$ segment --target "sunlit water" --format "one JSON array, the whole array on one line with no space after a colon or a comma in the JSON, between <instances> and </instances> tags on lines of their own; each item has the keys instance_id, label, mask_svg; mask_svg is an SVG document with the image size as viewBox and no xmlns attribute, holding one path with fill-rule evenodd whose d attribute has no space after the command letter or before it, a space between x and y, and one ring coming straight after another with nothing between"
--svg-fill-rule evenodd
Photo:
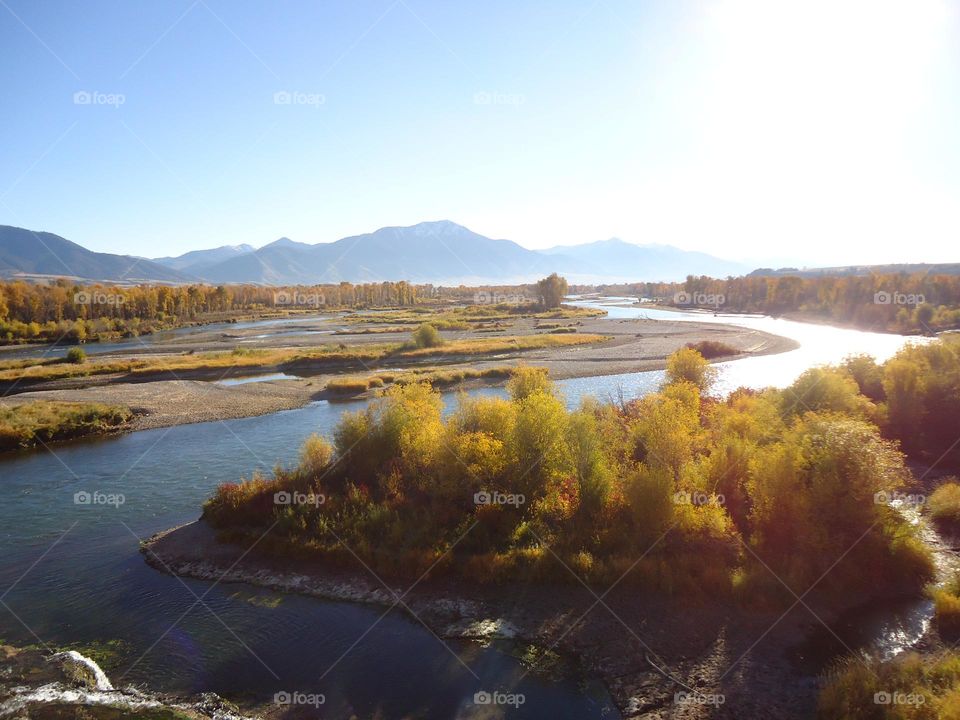
<instances>
[{"instance_id":1,"label":"sunlit water","mask_svg":"<svg viewBox=\"0 0 960 720\"><path fill-rule=\"evenodd\" d=\"M519 662L499 649L468 643L443 644L416 621L392 612L361 640L382 609L273 593L244 585L222 585L172 578L147 567L138 551L139 538L198 517L201 504L217 485L292 459L304 438L312 432L329 433L344 410L362 407L362 402L321 403L260 417L158 429L5 457L0 463L0 538L0 614L0 638L19 643L43 642L55 647L121 640L116 663L107 667L114 684L144 683L155 689L179 693L206 691L265 700L281 690L326 694L322 716L453 718L475 716L474 693L482 689L524 693L526 704L507 713L515 718L614 718L617 713L597 683L547 679L527 672ZM606 307L614 318L643 317L732 323L784 335L802 343L797 352L724 363L724 387L789 384L806 366L838 360L853 352L868 352L883 360L908 339L764 318L717 317L633 307ZM657 371L561 381L560 387L571 407L584 395L637 397L657 388L664 374ZM119 506L75 504L75 494L82 491L124 498ZM503 395L502 388L484 388L476 394ZM192 592L206 597L199 607ZM448 410L455 396L445 395Z\"/></svg>"},{"instance_id":2,"label":"sunlit water","mask_svg":"<svg viewBox=\"0 0 960 720\"><path fill-rule=\"evenodd\" d=\"M840 362L849 355L865 353L881 361L888 359L908 342L927 342L926 338L860 331L762 316L675 311L635 305L632 298L621 298L602 301L577 301L572 304L604 309L612 319L642 318L656 320L685 321L734 325L793 339L801 345L798 349L787 352L718 363L721 372L718 391L727 392L741 386L754 388L773 387L784 387L790 384L805 370L813 366ZM598 386L603 382L597 379Z\"/></svg>"}]
</instances>

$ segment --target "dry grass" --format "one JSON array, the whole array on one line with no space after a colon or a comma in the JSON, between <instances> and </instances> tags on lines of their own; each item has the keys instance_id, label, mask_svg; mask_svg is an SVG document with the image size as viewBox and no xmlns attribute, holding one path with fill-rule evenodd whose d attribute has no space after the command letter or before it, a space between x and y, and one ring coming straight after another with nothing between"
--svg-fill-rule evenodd
<instances>
[{"instance_id":1,"label":"dry grass","mask_svg":"<svg viewBox=\"0 0 960 720\"><path fill-rule=\"evenodd\" d=\"M399 325L391 325L391 326L367 328L349 329L343 329L335 331L333 335L358 335L379 334L406 333L410 332L410 327Z\"/></svg>"},{"instance_id":2,"label":"dry grass","mask_svg":"<svg viewBox=\"0 0 960 720\"><path fill-rule=\"evenodd\" d=\"M837 664L826 673L819 699L817 717L826 720L926 720L930 718L960 718L960 656L955 652L947 651L923 656L911 652L902 654L887 662L850 657Z\"/></svg>"},{"instance_id":3,"label":"dry grass","mask_svg":"<svg viewBox=\"0 0 960 720\"><path fill-rule=\"evenodd\" d=\"M129 423L134 414L127 408L94 403L78 403L37 401L23 404L0 406L0 451L29 447L43 443L117 431Z\"/></svg>"},{"instance_id":4,"label":"dry grass","mask_svg":"<svg viewBox=\"0 0 960 720\"><path fill-rule=\"evenodd\" d=\"M83 364L71 364L60 361L50 361L30 365L28 361L16 361L0 364L0 383L24 380L51 380L112 374L140 375L169 372L174 374L208 370L249 369L281 369L307 363L374 362L388 358L412 358L454 356L473 356L588 344L607 340L607 335L580 334L575 336L540 335L480 338L452 341L438 347L410 348L400 344L359 346L353 347L329 345L313 349L237 349L231 352L203 353L153 357L147 359L89 360Z\"/></svg>"},{"instance_id":5,"label":"dry grass","mask_svg":"<svg viewBox=\"0 0 960 720\"><path fill-rule=\"evenodd\" d=\"M573 346L595 343L607 340L608 336L593 334L579 334L574 337L546 334L542 335L515 336L452 341L439 348L425 348L410 350L402 354L411 357L422 357L440 355L470 355Z\"/></svg>"},{"instance_id":6,"label":"dry grass","mask_svg":"<svg viewBox=\"0 0 960 720\"><path fill-rule=\"evenodd\" d=\"M544 311L535 305L472 305L454 308L415 308L403 310L372 313L360 313L343 318L346 322L359 323L419 324L427 322L441 330L470 330L470 323L477 323L530 318L545 320L576 319L601 316L606 314L604 310L566 306L552 310Z\"/></svg>"},{"instance_id":7,"label":"dry grass","mask_svg":"<svg viewBox=\"0 0 960 720\"><path fill-rule=\"evenodd\" d=\"M927 506L933 520L940 525L949 529L955 529L960 528L960 485L955 482L945 482L936 489L928 500Z\"/></svg>"},{"instance_id":8,"label":"dry grass","mask_svg":"<svg viewBox=\"0 0 960 720\"><path fill-rule=\"evenodd\" d=\"M377 388L392 384L403 385L413 383L427 383L436 388L456 385L466 381L481 379L491 380L508 379L517 371L515 366L497 366L483 369L470 368L452 369L430 368L395 372L387 371L364 377L344 377L330 380L325 387L327 391L338 394L358 394Z\"/></svg>"}]
</instances>

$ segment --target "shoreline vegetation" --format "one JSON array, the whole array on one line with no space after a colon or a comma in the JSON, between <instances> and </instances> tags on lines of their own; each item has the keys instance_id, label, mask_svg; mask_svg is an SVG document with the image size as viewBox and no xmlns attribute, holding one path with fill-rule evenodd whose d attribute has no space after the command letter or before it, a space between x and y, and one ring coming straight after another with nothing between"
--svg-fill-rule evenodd
<instances>
[{"instance_id":1,"label":"shoreline vegetation","mask_svg":"<svg viewBox=\"0 0 960 720\"><path fill-rule=\"evenodd\" d=\"M134 414L129 408L99 403L32 401L27 403L0 406L0 452L30 448L38 445L82 438L120 433L130 429Z\"/></svg>"},{"instance_id":2,"label":"shoreline vegetation","mask_svg":"<svg viewBox=\"0 0 960 720\"><path fill-rule=\"evenodd\" d=\"M672 668L680 668L694 645L704 654L718 642L718 631L733 646L734 629L782 611L799 592L828 617L855 598L921 594L937 573L931 553L907 518L886 500L913 487L900 447L916 458L960 464L937 417L960 417L960 341L948 336L927 345L906 347L882 366L861 355L838 366L809 369L787 390L736 391L723 401L710 395L714 369L692 348L672 355L661 391L629 403L606 405L587 400L578 410L565 410L543 371L526 367L509 380L510 399L464 399L449 420L440 419L437 393L424 383L396 386L364 411L345 414L331 441L312 436L304 445L297 465L221 486L204 506L202 521L152 538L144 547L148 562L199 577L222 566L218 562L270 529L236 579L324 593L324 576L349 596L358 558L392 583L426 574L429 587L455 588L468 597L527 596L538 599L525 609L491 600L495 619L522 628L548 621L538 589L616 584L647 612L656 597L670 610L656 621L673 631L678 597L703 617L724 616L717 626L688 631L687 643L673 643ZM620 641L605 650L593 646L585 654L625 711L636 698L637 684L611 675L610 653L632 654ZM864 683L837 672L821 699L823 718L876 716L836 714L852 686L861 693ZM788 622L773 654L757 651L782 674L784 642L797 640ZM741 676L697 689L735 696L744 693ZM937 701L956 708L960 681L951 680L949 699ZM467 612L461 622L483 621ZM564 640L562 649L584 650Z\"/></svg>"},{"instance_id":3,"label":"shoreline vegetation","mask_svg":"<svg viewBox=\"0 0 960 720\"><path fill-rule=\"evenodd\" d=\"M868 275L831 275L811 276L800 271L761 271L745 276L723 279L690 276L682 283L639 283L573 287L572 292L631 296L650 299L679 310L707 310L728 313L761 314L810 322L823 322L849 328L879 332L926 335L960 328L960 275L913 273L876 273Z\"/></svg>"}]
</instances>

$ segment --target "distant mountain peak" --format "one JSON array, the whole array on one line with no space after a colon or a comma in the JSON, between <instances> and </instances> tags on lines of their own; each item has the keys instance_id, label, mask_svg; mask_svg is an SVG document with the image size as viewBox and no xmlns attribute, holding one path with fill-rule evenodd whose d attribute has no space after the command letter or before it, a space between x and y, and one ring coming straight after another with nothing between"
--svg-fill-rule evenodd
<instances>
[{"instance_id":1,"label":"distant mountain peak","mask_svg":"<svg viewBox=\"0 0 960 720\"><path fill-rule=\"evenodd\" d=\"M289 247L296 248L309 246L308 244L294 241L289 238L284 236L260 248L261 251L267 248L276 248Z\"/></svg>"},{"instance_id":2,"label":"distant mountain peak","mask_svg":"<svg viewBox=\"0 0 960 720\"><path fill-rule=\"evenodd\" d=\"M399 227L395 227L391 229L406 231L416 235L434 235L442 233L473 234L468 228L449 220L443 219L444 220L427 221L421 222L411 226Z\"/></svg>"}]
</instances>

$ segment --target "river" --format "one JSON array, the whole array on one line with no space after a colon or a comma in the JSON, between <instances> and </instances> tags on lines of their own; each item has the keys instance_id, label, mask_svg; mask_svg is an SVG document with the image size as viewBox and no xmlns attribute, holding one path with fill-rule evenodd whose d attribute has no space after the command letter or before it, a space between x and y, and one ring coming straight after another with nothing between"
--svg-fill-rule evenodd
<instances>
[{"instance_id":1,"label":"river","mask_svg":"<svg viewBox=\"0 0 960 720\"><path fill-rule=\"evenodd\" d=\"M329 433L344 410L362 407L363 402L320 403L267 416L158 429L7 456L0 460L0 534L0 638L16 644L45 643L54 649L72 644L117 643L108 671L115 685L143 684L160 691L183 694L207 691L264 702L280 691L324 694L324 717L475 718L474 693L483 690L524 694L525 704L508 712L509 718L615 718L619 715L601 684L577 676L550 678L528 673L507 647L456 642L445 645L418 623L398 612L389 614L367 635L382 609L281 594L244 585L219 585L170 577L147 567L137 549L140 538L198 517L200 505L216 486L289 461L309 433ZM616 304L606 307L614 318L642 316L740 324L798 339L802 348L786 354L721 363L723 387L788 384L803 368L865 350L884 359L909 339L770 319L702 316ZM584 395L637 397L658 387L662 371L561 381L559 385L572 406ZM75 494L83 491L115 497L116 505L76 505ZM203 605L195 606L196 596L207 592ZM498 395L499 388L477 391ZM455 397L446 395L448 410Z\"/></svg>"}]
</instances>

